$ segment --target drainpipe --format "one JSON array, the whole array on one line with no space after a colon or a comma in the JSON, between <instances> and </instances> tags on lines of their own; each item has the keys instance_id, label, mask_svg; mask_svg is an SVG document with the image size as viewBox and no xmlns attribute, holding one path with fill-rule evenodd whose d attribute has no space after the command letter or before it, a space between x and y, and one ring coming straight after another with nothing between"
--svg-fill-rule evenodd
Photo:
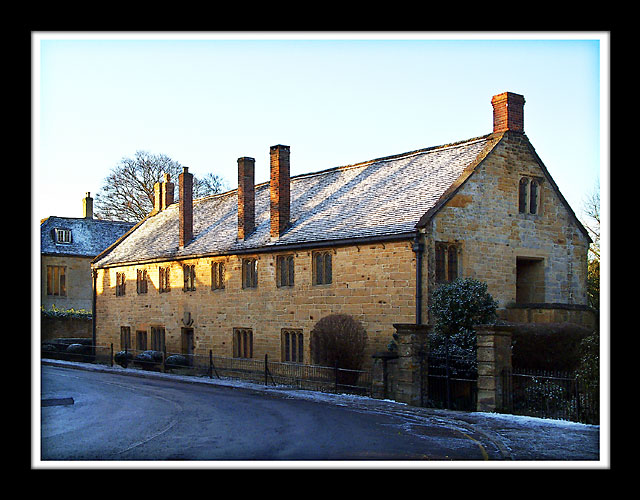
<instances>
[{"instance_id":1,"label":"drainpipe","mask_svg":"<svg viewBox=\"0 0 640 500\"><path fill-rule=\"evenodd\" d=\"M422 324L422 260L424 249L424 245L421 240L421 235L420 231L416 231L416 233L412 249L416 255L416 324Z\"/></svg>"},{"instance_id":2,"label":"drainpipe","mask_svg":"<svg viewBox=\"0 0 640 500\"><path fill-rule=\"evenodd\" d=\"M96 308L97 310L96 303L96 293L97 271L94 269L92 269L93 286L92 295L92 342L93 348L92 346L94 356L95 356L96 342Z\"/></svg>"}]
</instances>

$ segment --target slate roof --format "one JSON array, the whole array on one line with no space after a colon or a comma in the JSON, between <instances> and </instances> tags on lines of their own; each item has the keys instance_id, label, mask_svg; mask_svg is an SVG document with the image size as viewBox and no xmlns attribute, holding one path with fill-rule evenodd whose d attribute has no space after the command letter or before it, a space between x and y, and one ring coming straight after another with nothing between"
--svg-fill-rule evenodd
<instances>
[{"instance_id":1,"label":"slate roof","mask_svg":"<svg viewBox=\"0 0 640 500\"><path fill-rule=\"evenodd\" d=\"M278 240L272 241L270 236L269 197L269 182L257 185L255 191L256 229L244 240L237 240L237 190L193 200L193 240L182 249L178 248L178 203L174 203L162 212L146 218L120 242L93 261L97 267L126 263L173 259L194 256L237 253L267 248L274 249L285 245L309 244L356 238L384 237L414 233L418 222L425 213L437 206L438 201L461 177L478 163L497 142L495 133L455 144L419 150L357 164L291 177L291 225Z\"/></svg>"},{"instance_id":2,"label":"slate roof","mask_svg":"<svg viewBox=\"0 0 640 500\"><path fill-rule=\"evenodd\" d=\"M74 218L50 216L41 223L41 253L51 255L66 255L90 257L95 257L111 245L131 228L135 225L129 222L115 221L109 221L85 218ZM71 230L72 243L57 243L54 232L55 228Z\"/></svg>"}]
</instances>

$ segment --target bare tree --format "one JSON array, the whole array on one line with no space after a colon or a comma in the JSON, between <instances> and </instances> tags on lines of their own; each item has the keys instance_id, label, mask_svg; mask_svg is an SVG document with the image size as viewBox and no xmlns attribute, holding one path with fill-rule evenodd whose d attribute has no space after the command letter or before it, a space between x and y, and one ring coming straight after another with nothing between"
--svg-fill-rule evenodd
<instances>
[{"instance_id":1,"label":"bare tree","mask_svg":"<svg viewBox=\"0 0 640 500\"><path fill-rule=\"evenodd\" d=\"M198 178L194 177L194 183L193 187L194 193L194 198L198 198L223 192L228 190L228 185L223 178L212 173L207 173L204 177Z\"/></svg>"},{"instance_id":2,"label":"bare tree","mask_svg":"<svg viewBox=\"0 0 640 500\"><path fill-rule=\"evenodd\" d=\"M591 193L586 197L583 203L583 211L587 219L583 222L593 242L590 246L589 250L591 254L591 258L599 260L600 256L600 191L599 182L597 182Z\"/></svg>"},{"instance_id":3,"label":"bare tree","mask_svg":"<svg viewBox=\"0 0 640 500\"><path fill-rule=\"evenodd\" d=\"M599 310L600 285L600 192L599 183L598 181L590 194L586 197L583 203L583 211L586 218L583 222L592 240L589 249L587 284L587 295L589 303L594 309Z\"/></svg>"},{"instance_id":4,"label":"bare tree","mask_svg":"<svg viewBox=\"0 0 640 500\"><path fill-rule=\"evenodd\" d=\"M144 151L136 151L134 159L125 157L115 166L105 180L102 188L96 196L96 216L101 219L137 222L143 219L153 208L154 184L161 181L165 173L169 174L172 182L177 186L178 176L183 171L183 165L162 154L155 155ZM221 192L227 188L225 181L215 174L209 173L203 179L194 178L194 198L200 197Z\"/></svg>"}]
</instances>

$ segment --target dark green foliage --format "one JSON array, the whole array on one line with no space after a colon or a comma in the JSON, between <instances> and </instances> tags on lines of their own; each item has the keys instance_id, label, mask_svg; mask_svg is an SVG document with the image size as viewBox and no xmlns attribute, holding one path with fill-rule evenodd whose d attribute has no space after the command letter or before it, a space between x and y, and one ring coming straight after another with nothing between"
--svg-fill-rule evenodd
<instances>
[{"instance_id":1,"label":"dark green foliage","mask_svg":"<svg viewBox=\"0 0 640 500\"><path fill-rule=\"evenodd\" d=\"M447 336L449 340L449 352L450 356L475 357L476 349L476 336L474 330L475 325L495 323L497 303L487 291L487 284L471 278L461 278L452 282L443 284L434 290L431 307L434 323L434 329L430 339L430 352L436 355L445 355Z\"/></svg>"},{"instance_id":2,"label":"dark green foliage","mask_svg":"<svg viewBox=\"0 0 640 500\"><path fill-rule=\"evenodd\" d=\"M133 360L133 355L131 352L125 351L120 351L114 354L114 361L121 366L125 368L127 367L129 363Z\"/></svg>"},{"instance_id":3,"label":"dark green foliage","mask_svg":"<svg viewBox=\"0 0 640 500\"><path fill-rule=\"evenodd\" d=\"M92 350L92 347L90 346L79 343L74 343L69 345L66 349L66 352L74 354L91 354Z\"/></svg>"},{"instance_id":4,"label":"dark green foliage","mask_svg":"<svg viewBox=\"0 0 640 500\"><path fill-rule=\"evenodd\" d=\"M93 361L92 350L93 352L93 346L81 343L75 343L68 345L65 351L68 357L66 358L72 361L85 362L89 362Z\"/></svg>"},{"instance_id":5,"label":"dark green foliage","mask_svg":"<svg viewBox=\"0 0 640 500\"><path fill-rule=\"evenodd\" d=\"M600 296L600 262L597 258L588 263L587 292L588 301L589 305L599 312Z\"/></svg>"},{"instance_id":6,"label":"dark green foliage","mask_svg":"<svg viewBox=\"0 0 640 500\"><path fill-rule=\"evenodd\" d=\"M588 329L569 323L548 323L542 324L518 325L512 332L512 364L515 369L529 369L575 371L581 363L581 353L580 349L581 343L590 333Z\"/></svg>"},{"instance_id":7,"label":"dark green foliage","mask_svg":"<svg viewBox=\"0 0 640 500\"><path fill-rule=\"evenodd\" d=\"M58 308L53 304L50 309L45 309L44 306L41 306L41 318L67 318L88 319L92 319L92 313L83 309L62 309Z\"/></svg>"},{"instance_id":8,"label":"dark green foliage","mask_svg":"<svg viewBox=\"0 0 640 500\"><path fill-rule=\"evenodd\" d=\"M397 343L399 339L398 334L394 332L392 335L392 339L387 346L388 351L392 353L397 353L398 348L398 344Z\"/></svg>"},{"instance_id":9,"label":"dark green foliage","mask_svg":"<svg viewBox=\"0 0 640 500\"><path fill-rule=\"evenodd\" d=\"M145 369L153 369L158 364L162 362L163 353L159 351L150 350L146 350L137 354L133 359L135 365L141 367Z\"/></svg>"},{"instance_id":10,"label":"dark green foliage","mask_svg":"<svg viewBox=\"0 0 640 500\"><path fill-rule=\"evenodd\" d=\"M166 368L189 367L189 361L186 356L179 354L175 354L167 357L165 363Z\"/></svg>"},{"instance_id":11,"label":"dark green foliage","mask_svg":"<svg viewBox=\"0 0 640 500\"><path fill-rule=\"evenodd\" d=\"M70 361L89 362L93 361L93 350L91 338L54 338L42 342L41 347L42 358L57 359Z\"/></svg>"},{"instance_id":12,"label":"dark green foliage","mask_svg":"<svg viewBox=\"0 0 640 500\"><path fill-rule=\"evenodd\" d=\"M584 383L591 386L599 385L599 336L595 332L586 337L580 342L579 347L580 360L577 372L578 378Z\"/></svg>"}]
</instances>

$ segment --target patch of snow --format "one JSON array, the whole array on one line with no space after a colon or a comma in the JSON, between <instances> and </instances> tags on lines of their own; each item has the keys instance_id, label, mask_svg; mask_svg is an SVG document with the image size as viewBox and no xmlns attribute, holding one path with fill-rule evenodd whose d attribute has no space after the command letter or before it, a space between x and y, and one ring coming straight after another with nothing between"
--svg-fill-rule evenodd
<instances>
[{"instance_id":1,"label":"patch of snow","mask_svg":"<svg viewBox=\"0 0 640 500\"><path fill-rule=\"evenodd\" d=\"M300 389L293 387L280 385L274 386L266 386L260 383L242 380L226 378L209 378L205 376L181 375L124 368L116 364L112 367L103 365L98 365L69 361L55 360L55 364L81 367L92 370L131 374L146 377L160 378L168 380L228 387L282 395L292 398L304 399L310 401L323 402L344 405L360 403L364 404L368 403L379 405L396 405L411 408L408 404L388 399L377 399L365 396L340 393L330 393ZM484 418L498 424L524 426L529 428L533 426L542 427L597 429L598 425L589 424L538 417L486 412L464 412L465 415L477 418ZM456 412L446 410L432 410L445 415Z\"/></svg>"}]
</instances>

